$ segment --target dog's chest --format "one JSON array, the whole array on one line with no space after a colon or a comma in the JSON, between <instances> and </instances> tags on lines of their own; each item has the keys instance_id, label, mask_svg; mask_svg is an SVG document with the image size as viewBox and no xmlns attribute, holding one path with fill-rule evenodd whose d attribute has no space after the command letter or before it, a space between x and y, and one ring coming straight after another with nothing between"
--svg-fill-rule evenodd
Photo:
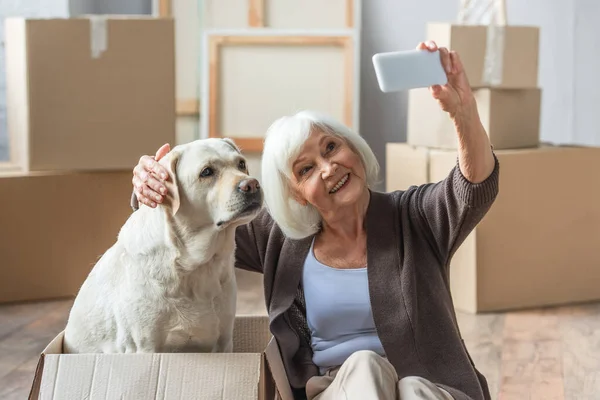
<instances>
[{"instance_id":1,"label":"dog's chest","mask_svg":"<svg viewBox=\"0 0 600 400\"><path fill-rule=\"evenodd\" d=\"M205 271L201 270L193 273L198 275L190 278L189 282L181 288L182 297L171 298L168 305L169 313L166 341L165 346L173 351L201 351L211 352L219 337L223 318L227 318L226 308L227 299L235 299L235 294L231 284L232 276L226 273L220 268L210 268Z\"/></svg>"}]
</instances>

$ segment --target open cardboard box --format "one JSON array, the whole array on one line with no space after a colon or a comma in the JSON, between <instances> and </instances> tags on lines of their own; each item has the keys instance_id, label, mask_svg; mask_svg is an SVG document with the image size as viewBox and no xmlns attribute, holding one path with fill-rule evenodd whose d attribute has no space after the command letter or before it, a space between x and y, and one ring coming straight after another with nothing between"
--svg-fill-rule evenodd
<instances>
[{"instance_id":1,"label":"open cardboard box","mask_svg":"<svg viewBox=\"0 0 600 400\"><path fill-rule=\"evenodd\" d=\"M59 333L41 353L30 393L29 399L141 399L201 399L264 400L269 399L294 400L291 391L276 342L269 332L269 320L267 316L240 316L236 317L234 332L234 352L229 354L199 353L125 354L64 354L62 348L64 332Z\"/></svg>"}]
</instances>

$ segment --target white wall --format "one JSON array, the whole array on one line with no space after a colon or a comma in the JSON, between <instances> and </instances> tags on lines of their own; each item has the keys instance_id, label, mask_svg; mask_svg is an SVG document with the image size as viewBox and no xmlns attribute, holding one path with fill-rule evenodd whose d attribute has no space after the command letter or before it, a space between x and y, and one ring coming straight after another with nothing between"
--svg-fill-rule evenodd
<instances>
[{"instance_id":1,"label":"white wall","mask_svg":"<svg viewBox=\"0 0 600 400\"><path fill-rule=\"evenodd\" d=\"M94 4L98 0L70 0L69 9L69 15L74 16L85 14L89 14L94 13Z\"/></svg>"},{"instance_id":2,"label":"white wall","mask_svg":"<svg viewBox=\"0 0 600 400\"><path fill-rule=\"evenodd\" d=\"M540 85L543 89L541 131L542 139L551 142L565 144L600 145L600 129L594 120L596 110L600 107L600 95L597 90L593 90L594 75L600 68L600 27L597 22L600 15L600 3L592 0L530 0L523 2L513 0L507 5L509 22L516 24L533 24L541 27L540 44Z\"/></svg>"},{"instance_id":3,"label":"white wall","mask_svg":"<svg viewBox=\"0 0 600 400\"><path fill-rule=\"evenodd\" d=\"M70 10L71 15L90 14L151 14L151 0L71 0Z\"/></svg>"},{"instance_id":4,"label":"white wall","mask_svg":"<svg viewBox=\"0 0 600 400\"><path fill-rule=\"evenodd\" d=\"M540 49L539 86L543 89L540 133L542 141L560 144L600 145L600 128L595 118L597 111L600 107L600 92L595 87L596 75L600 68L600 8L600 2L596 0L507 0L508 24L527 25L536 25L540 27ZM382 164L382 180L385 179L385 142L406 140L406 94L384 94L379 91L371 62L372 55L378 52L412 48L423 39L426 21L453 21L457 15L459 0L422 0L418 2L381 0L364 0L363 5L363 27L362 40L361 131L373 148Z\"/></svg>"}]
</instances>

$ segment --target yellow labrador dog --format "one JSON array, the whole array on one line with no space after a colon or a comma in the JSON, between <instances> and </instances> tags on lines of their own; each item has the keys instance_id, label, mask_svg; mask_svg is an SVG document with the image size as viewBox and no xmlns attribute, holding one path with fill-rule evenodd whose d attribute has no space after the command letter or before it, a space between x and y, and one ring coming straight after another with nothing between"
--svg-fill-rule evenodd
<instances>
[{"instance_id":1,"label":"yellow labrador dog","mask_svg":"<svg viewBox=\"0 0 600 400\"><path fill-rule=\"evenodd\" d=\"M68 353L201 352L232 352L232 334L236 305L236 284L234 272L234 238L236 226L252 221L262 206L263 196L257 180L249 177L244 157L231 139L203 139L175 147L159 162L169 170L170 177L166 183L169 193L164 202L154 209L144 206L130 216L119 232L116 243L103 254L81 287L70 313L64 336L64 350Z\"/></svg>"}]
</instances>

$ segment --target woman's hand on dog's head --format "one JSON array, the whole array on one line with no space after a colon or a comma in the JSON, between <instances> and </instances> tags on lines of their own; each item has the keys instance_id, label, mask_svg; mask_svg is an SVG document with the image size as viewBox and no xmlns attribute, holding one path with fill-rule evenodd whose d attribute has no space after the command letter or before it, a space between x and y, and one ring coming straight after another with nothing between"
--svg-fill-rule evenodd
<instances>
[{"instance_id":1,"label":"woman's hand on dog's head","mask_svg":"<svg viewBox=\"0 0 600 400\"><path fill-rule=\"evenodd\" d=\"M157 204L162 202L164 197L167 193L167 189L164 183L168 178L168 171L157 162L170 151L170 144L163 144L157 151L154 157L146 155L142 156L133 171L133 175L132 182L134 187L134 191L139 202L144 204L150 207L155 208Z\"/></svg>"}]
</instances>

